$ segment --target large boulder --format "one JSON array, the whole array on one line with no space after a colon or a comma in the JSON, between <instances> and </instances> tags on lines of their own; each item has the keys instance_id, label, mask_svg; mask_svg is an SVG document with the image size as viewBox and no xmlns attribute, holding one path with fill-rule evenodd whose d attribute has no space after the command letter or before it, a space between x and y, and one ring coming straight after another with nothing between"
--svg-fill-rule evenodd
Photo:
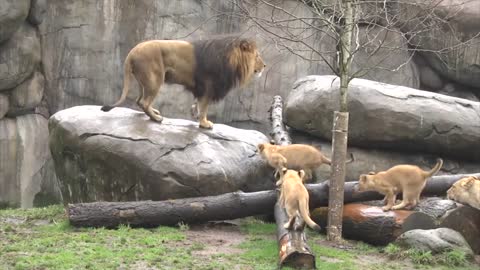
<instances>
[{"instance_id":1,"label":"large boulder","mask_svg":"<svg viewBox=\"0 0 480 270\"><path fill-rule=\"evenodd\" d=\"M390 85L362 79L354 79L349 83L348 98L348 106L350 114L349 125L349 144L353 146L375 147L401 150L411 150L453 157L461 159L480 160L480 103L400 86ZM332 76L308 76L297 81L286 101L285 112L286 123L293 128L330 140L334 110L339 110L339 78Z\"/></svg>"},{"instance_id":2,"label":"large boulder","mask_svg":"<svg viewBox=\"0 0 480 270\"><path fill-rule=\"evenodd\" d=\"M22 207L26 208L34 206L41 206L52 203L59 203L61 200L61 195L59 190L54 172L53 163L48 146L48 122L43 116L36 114L32 114L10 119L12 118L5 118L0 120L0 205L6 205L14 207Z\"/></svg>"},{"instance_id":3,"label":"large boulder","mask_svg":"<svg viewBox=\"0 0 480 270\"><path fill-rule=\"evenodd\" d=\"M473 251L463 236L457 231L447 228L438 228L436 229L427 230L417 229L408 231L399 236L395 242L399 245L405 247L423 251L429 251L433 254L444 253L453 250L461 250L467 255L471 257L473 256Z\"/></svg>"},{"instance_id":4,"label":"large boulder","mask_svg":"<svg viewBox=\"0 0 480 270\"><path fill-rule=\"evenodd\" d=\"M416 152L395 151L376 148L374 145L367 148L348 146L348 152L347 159L353 158L352 162L346 164L346 181L358 181L360 174L364 174L373 171L377 172L386 170L398 164L409 164L416 165L425 170L429 170L436 164L436 155ZM458 174L479 173L480 162L470 162L456 159L444 158L444 163L440 171L436 175L451 174ZM292 141L295 143L300 143L312 145L321 150L327 157L331 158L332 152L331 141L327 141L314 136L299 132L291 132ZM321 165L315 172L317 181L321 182L330 178L331 170L330 166L326 165Z\"/></svg>"},{"instance_id":5,"label":"large boulder","mask_svg":"<svg viewBox=\"0 0 480 270\"><path fill-rule=\"evenodd\" d=\"M213 130L200 129L197 122L177 119L164 119L161 124L150 120L144 113L125 108L116 108L108 113L102 112L98 106L77 106L56 113L49 119L50 146L65 203L97 201L146 200L162 200L198 196L215 195L239 190L248 191L255 191L273 188L272 171L256 152L256 144L268 141L267 137L258 131L237 129L221 124L215 124Z\"/></svg>"},{"instance_id":6,"label":"large boulder","mask_svg":"<svg viewBox=\"0 0 480 270\"><path fill-rule=\"evenodd\" d=\"M26 18L28 14L30 5L30 0L2 0L0 6L0 43L1 43L9 39L13 34L22 24Z\"/></svg>"},{"instance_id":7,"label":"large boulder","mask_svg":"<svg viewBox=\"0 0 480 270\"><path fill-rule=\"evenodd\" d=\"M41 56L40 41L35 29L27 23L25 22L8 41L0 45L0 90L10 89L20 84L31 75L40 62Z\"/></svg>"}]
</instances>

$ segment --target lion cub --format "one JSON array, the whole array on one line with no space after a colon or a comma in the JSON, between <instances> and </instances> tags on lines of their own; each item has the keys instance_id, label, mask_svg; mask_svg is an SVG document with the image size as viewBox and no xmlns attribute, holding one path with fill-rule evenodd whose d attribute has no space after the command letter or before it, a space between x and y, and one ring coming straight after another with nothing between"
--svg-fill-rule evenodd
<instances>
[{"instance_id":1,"label":"lion cub","mask_svg":"<svg viewBox=\"0 0 480 270\"><path fill-rule=\"evenodd\" d=\"M296 170L304 170L306 174L305 180L312 179L312 170L313 170L323 164L331 165L331 161L322 154L319 150L312 146L304 144L276 145L269 143L258 144L258 148L261 156L268 161L268 163L278 171L284 167Z\"/></svg>"},{"instance_id":2,"label":"lion cub","mask_svg":"<svg viewBox=\"0 0 480 270\"><path fill-rule=\"evenodd\" d=\"M320 226L313 221L310 217L309 208L309 194L303 183L303 180L305 176L305 172L303 170L297 171L283 168L281 172L281 180L282 182L279 201L281 205L285 208L289 219L287 223L283 224L285 229L292 229L298 212L308 226L314 230L320 231Z\"/></svg>"},{"instance_id":3,"label":"lion cub","mask_svg":"<svg viewBox=\"0 0 480 270\"><path fill-rule=\"evenodd\" d=\"M417 166L413 165L397 165L385 171L376 173L362 174L356 187L358 191L376 191L385 195L385 200L386 204L383 208L384 211L402 209L412 209L419 203L420 195L426 183L426 179L430 177L439 171L443 164L443 160L439 158L436 165L429 171L424 171ZM399 204L394 206L397 194L402 192L403 198L402 202Z\"/></svg>"},{"instance_id":4,"label":"lion cub","mask_svg":"<svg viewBox=\"0 0 480 270\"><path fill-rule=\"evenodd\" d=\"M480 179L474 176L470 176L461 179L454 183L451 188L447 192L447 198L459 202L463 204L467 204L475 208L480 209Z\"/></svg>"}]
</instances>

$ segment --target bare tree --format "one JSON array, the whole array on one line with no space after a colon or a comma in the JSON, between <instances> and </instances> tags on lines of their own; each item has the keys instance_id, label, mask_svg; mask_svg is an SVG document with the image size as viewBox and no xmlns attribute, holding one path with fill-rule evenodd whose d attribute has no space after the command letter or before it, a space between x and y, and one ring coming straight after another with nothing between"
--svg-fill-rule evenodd
<instances>
[{"instance_id":1,"label":"bare tree","mask_svg":"<svg viewBox=\"0 0 480 270\"><path fill-rule=\"evenodd\" d=\"M375 78L374 74L380 71L397 72L410 64L415 53L433 54L449 68L454 68L446 62L448 52L458 50L470 45L480 33L474 33L467 37L458 35L454 18L471 0L460 1L425 0L249 0L230 0L236 16L245 18L258 29L257 34L270 41L278 48L289 52L313 64L322 63L338 76L340 96L338 111L334 112L332 139L332 163L329 198L329 214L327 235L330 240L337 241L341 240L345 168L348 134L348 87L352 79L360 77ZM434 38L438 33L449 34L456 42L440 45L432 49L423 47L424 40ZM393 61L392 55L401 53L407 55L400 61ZM310 12L302 12L306 7Z\"/></svg>"}]
</instances>

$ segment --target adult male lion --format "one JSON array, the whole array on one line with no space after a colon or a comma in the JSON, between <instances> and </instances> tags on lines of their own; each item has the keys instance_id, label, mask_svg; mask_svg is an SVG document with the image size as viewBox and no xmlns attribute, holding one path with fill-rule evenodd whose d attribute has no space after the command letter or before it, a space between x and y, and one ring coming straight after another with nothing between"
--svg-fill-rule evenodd
<instances>
[{"instance_id":1,"label":"adult male lion","mask_svg":"<svg viewBox=\"0 0 480 270\"><path fill-rule=\"evenodd\" d=\"M124 63L124 83L123 90L120 100L113 105L101 107L103 111L108 111L124 102L128 93L131 75L133 74L140 86L140 93L136 102L152 120L160 122L164 119L158 111L151 106L161 87L165 83L181 84L188 90L192 92L198 103L199 124L201 128L212 129L213 123L207 120L207 112L209 103L223 99L234 87L242 86L251 79L254 74L260 76L265 67L264 63L253 40L245 38L228 36L221 38L191 42L176 40L152 40L139 43L129 52Z\"/></svg>"}]
</instances>

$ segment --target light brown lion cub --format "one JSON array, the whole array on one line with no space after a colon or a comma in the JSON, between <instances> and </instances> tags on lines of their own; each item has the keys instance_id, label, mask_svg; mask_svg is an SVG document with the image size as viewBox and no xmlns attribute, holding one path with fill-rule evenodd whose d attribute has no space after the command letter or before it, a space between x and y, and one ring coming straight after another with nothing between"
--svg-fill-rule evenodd
<instances>
[{"instance_id":1,"label":"light brown lion cub","mask_svg":"<svg viewBox=\"0 0 480 270\"><path fill-rule=\"evenodd\" d=\"M439 158L436 165L429 171L424 171L417 166L413 165L397 165L385 171L376 173L362 174L360 177L357 187L358 191L376 191L385 195L385 199L386 204L383 208L384 211L402 209L412 209L419 203L420 195L426 183L426 179L430 177L439 171L443 164L443 160ZM402 202L399 204L394 206L397 194L402 192L403 198Z\"/></svg>"},{"instance_id":2,"label":"light brown lion cub","mask_svg":"<svg viewBox=\"0 0 480 270\"><path fill-rule=\"evenodd\" d=\"M331 161L322 154L319 150L312 146L304 144L276 145L269 143L258 144L258 148L261 156L268 161L271 166L278 170L280 168L285 167L289 169L300 170L304 170L306 174L305 180L312 179L312 170L313 170L323 164L331 165ZM281 158L279 158L278 154L286 159L286 164L281 164Z\"/></svg>"},{"instance_id":3,"label":"light brown lion cub","mask_svg":"<svg viewBox=\"0 0 480 270\"><path fill-rule=\"evenodd\" d=\"M461 179L454 183L451 188L447 192L447 198L459 202L463 204L467 204L475 208L480 209L480 179L474 176L470 176Z\"/></svg>"},{"instance_id":4,"label":"light brown lion cub","mask_svg":"<svg viewBox=\"0 0 480 270\"><path fill-rule=\"evenodd\" d=\"M285 229L292 229L293 226L298 213L299 213L308 226L314 230L320 231L320 226L313 221L310 217L309 208L309 194L303 183L303 179L306 173L302 170L298 171L283 168L281 174L282 186L281 184L280 202L286 210L289 219L287 223L284 224Z\"/></svg>"}]
</instances>

